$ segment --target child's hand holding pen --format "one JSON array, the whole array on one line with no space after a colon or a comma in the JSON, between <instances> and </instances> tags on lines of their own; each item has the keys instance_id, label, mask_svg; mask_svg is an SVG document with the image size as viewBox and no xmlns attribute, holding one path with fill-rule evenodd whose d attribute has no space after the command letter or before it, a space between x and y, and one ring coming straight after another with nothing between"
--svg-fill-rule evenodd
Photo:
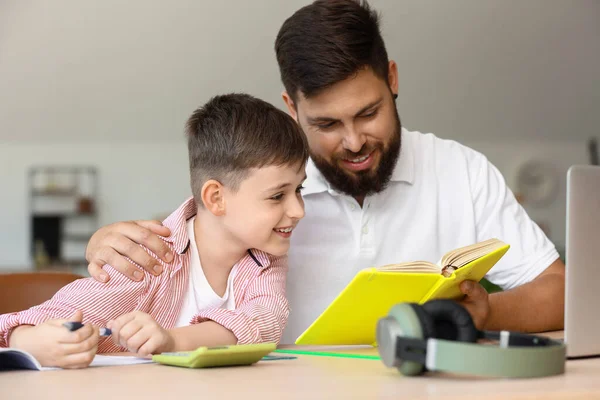
<instances>
[{"instance_id":1,"label":"child's hand holding pen","mask_svg":"<svg viewBox=\"0 0 600 400\"><path fill-rule=\"evenodd\" d=\"M70 331L75 331L85 326L82 322L77 322L69 321L62 324ZM108 328L101 327L103 328L99 328L99 336L110 336L113 332Z\"/></svg>"},{"instance_id":2,"label":"child's hand holding pen","mask_svg":"<svg viewBox=\"0 0 600 400\"><path fill-rule=\"evenodd\" d=\"M98 328L90 324L84 325L73 331L64 328L71 323L81 323L83 316L81 311L76 311L68 320L58 319L48 320L36 326L28 325L22 325L14 329L10 336L9 341L10 346L24 350L30 353L39 361L42 366L49 367L74 368L85 368L91 363L97 351L98 341L100 333Z\"/></svg>"}]
</instances>

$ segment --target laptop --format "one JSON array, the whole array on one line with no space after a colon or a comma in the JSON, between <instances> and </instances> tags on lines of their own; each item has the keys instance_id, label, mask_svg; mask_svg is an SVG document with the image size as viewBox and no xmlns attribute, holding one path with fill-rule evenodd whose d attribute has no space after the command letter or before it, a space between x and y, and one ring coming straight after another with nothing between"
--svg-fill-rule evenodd
<instances>
[{"instance_id":1,"label":"laptop","mask_svg":"<svg viewBox=\"0 0 600 400\"><path fill-rule=\"evenodd\" d=\"M566 235L566 276L565 299L565 317L564 340L567 345L567 358L587 357L600 355L600 193L600 166L584 165L577 165L570 168L567 174Z\"/></svg>"}]
</instances>

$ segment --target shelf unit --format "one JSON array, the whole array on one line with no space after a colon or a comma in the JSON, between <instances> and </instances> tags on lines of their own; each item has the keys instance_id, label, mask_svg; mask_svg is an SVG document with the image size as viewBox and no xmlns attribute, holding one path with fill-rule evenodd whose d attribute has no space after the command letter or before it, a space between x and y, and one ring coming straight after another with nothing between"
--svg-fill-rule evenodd
<instances>
[{"instance_id":1,"label":"shelf unit","mask_svg":"<svg viewBox=\"0 0 600 400\"><path fill-rule=\"evenodd\" d=\"M84 255L85 247L91 236L98 228L97 200L98 196L98 172L95 166L43 165L30 167L28 173L30 232L30 254L37 269L59 268L64 269L80 268L87 265Z\"/></svg>"}]
</instances>

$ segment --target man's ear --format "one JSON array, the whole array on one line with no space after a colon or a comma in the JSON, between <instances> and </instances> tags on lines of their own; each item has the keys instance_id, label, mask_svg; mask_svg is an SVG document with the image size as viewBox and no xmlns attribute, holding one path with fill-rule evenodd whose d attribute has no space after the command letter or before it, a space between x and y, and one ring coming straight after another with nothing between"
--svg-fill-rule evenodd
<instances>
[{"instance_id":1,"label":"man's ear","mask_svg":"<svg viewBox=\"0 0 600 400\"><path fill-rule=\"evenodd\" d=\"M205 208L209 211L216 216L220 216L225 215L225 208L224 189L223 185L219 182L213 179L206 181L203 186L201 192L201 198Z\"/></svg>"},{"instance_id":2,"label":"man's ear","mask_svg":"<svg viewBox=\"0 0 600 400\"><path fill-rule=\"evenodd\" d=\"M286 90L282 92L282 97L286 105L290 115L298 124L298 120L297 111L294 102Z\"/></svg>"},{"instance_id":3,"label":"man's ear","mask_svg":"<svg viewBox=\"0 0 600 400\"><path fill-rule=\"evenodd\" d=\"M392 93L392 94L397 95L398 93L398 75L397 64L392 60L389 61L388 72L388 84Z\"/></svg>"}]
</instances>

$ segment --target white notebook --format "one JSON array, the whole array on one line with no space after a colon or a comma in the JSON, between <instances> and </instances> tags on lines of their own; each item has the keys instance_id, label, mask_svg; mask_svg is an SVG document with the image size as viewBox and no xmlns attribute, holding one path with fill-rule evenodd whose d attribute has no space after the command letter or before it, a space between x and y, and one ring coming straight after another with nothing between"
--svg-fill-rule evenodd
<instances>
[{"instance_id":1,"label":"white notebook","mask_svg":"<svg viewBox=\"0 0 600 400\"><path fill-rule=\"evenodd\" d=\"M11 348L0 348L0 371L13 370L55 370L61 368L42 367L38 361L29 353L22 350ZM132 356L116 356L96 355L89 367L96 367L117 366L148 363L153 363L152 359Z\"/></svg>"}]
</instances>

